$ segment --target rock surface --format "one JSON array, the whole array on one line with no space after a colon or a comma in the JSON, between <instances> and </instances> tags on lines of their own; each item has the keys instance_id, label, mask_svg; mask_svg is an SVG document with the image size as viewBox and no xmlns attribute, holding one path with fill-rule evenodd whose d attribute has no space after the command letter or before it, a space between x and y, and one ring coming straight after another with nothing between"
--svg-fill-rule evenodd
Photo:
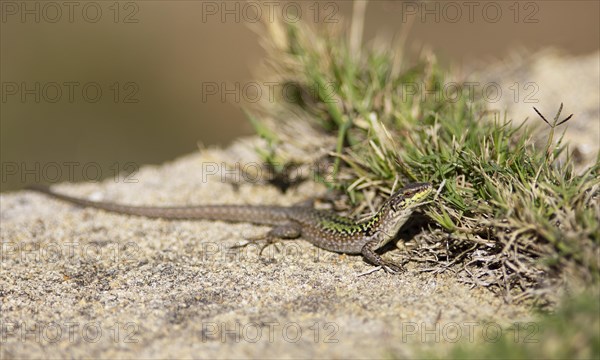
<instances>
[{"instance_id":1,"label":"rock surface","mask_svg":"<svg viewBox=\"0 0 600 360\"><path fill-rule=\"evenodd\" d=\"M493 337L499 326L529 319L527 308L507 304L484 288L471 288L454 278L451 271L436 275L422 271L423 265L409 263L404 274L393 276L380 271L361 277L356 276L372 268L359 257L339 255L318 250L302 239L279 244L279 251L270 246L261 257L253 246L238 251L229 248L268 229L260 226L204 221L166 221L127 216L77 207L30 191L0 195L2 249L0 285L2 345L1 358L133 358L305 358L310 357L355 358L415 355L415 351L452 344L456 340L485 342L484 336ZM60 184L56 189L73 195L132 204L165 205L202 203L291 204L324 192L318 185L306 183L283 194L271 186L245 183L237 189L221 179L222 171L206 176L224 162L253 161L250 140L238 142L226 150L211 149L187 156L159 167L144 167L132 177L138 183L125 183L113 180L95 184ZM402 256L397 249L384 254L389 258Z\"/></svg>"}]
</instances>

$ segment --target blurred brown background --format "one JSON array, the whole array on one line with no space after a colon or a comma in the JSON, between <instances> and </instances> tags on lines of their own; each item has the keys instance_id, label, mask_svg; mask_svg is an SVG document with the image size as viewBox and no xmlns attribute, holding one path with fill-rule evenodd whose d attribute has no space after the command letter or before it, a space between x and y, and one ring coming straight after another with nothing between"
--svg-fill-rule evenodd
<instances>
[{"instance_id":1,"label":"blurred brown background","mask_svg":"<svg viewBox=\"0 0 600 360\"><path fill-rule=\"evenodd\" d=\"M244 99L244 91L228 93L237 84L243 89L254 81L252 74L263 56L258 37L247 25L257 19L256 2L218 1L160 1L88 2L0 1L1 143L1 191L17 189L28 183L91 180L98 176L108 178L131 162L137 164L160 163L196 150L198 142L207 145L225 145L233 139L253 133L240 108ZM408 29L407 22L414 22L407 33L407 48L416 52L426 44L446 63L459 64L480 60L492 62L508 56L517 49L532 51L553 46L570 55L582 55L597 51L600 43L599 1L473 2L434 2L370 1L366 10L364 42L369 43L378 35L391 35ZM269 8L276 14L285 14L291 22L300 19L320 26L327 22L350 20L353 3L345 1L272 1ZM264 10L260 18L267 18L271 15Z\"/></svg>"}]
</instances>

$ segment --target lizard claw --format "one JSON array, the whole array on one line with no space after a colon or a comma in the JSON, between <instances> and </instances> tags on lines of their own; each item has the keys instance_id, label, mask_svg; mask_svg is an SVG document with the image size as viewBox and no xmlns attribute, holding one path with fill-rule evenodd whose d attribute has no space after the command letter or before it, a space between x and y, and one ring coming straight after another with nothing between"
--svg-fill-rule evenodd
<instances>
[{"instance_id":1,"label":"lizard claw","mask_svg":"<svg viewBox=\"0 0 600 360\"><path fill-rule=\"evenodd\" d=\"M404 270L402 267L392 263L385 263L381 265L384 271L389 274L398 274L403 272Z\"/></svg>"},{"instance_id":2,"label":"lizard claw","mask_svg":"<svg viewBox=\"0 0 600 360\"><path fill-rule=\"evenodd\" d=\"M247 242L243 244L235 245L230 248L237 249L244 248L251 244L254 244L263 241L265 242L260 246L259 255L262 256L265 249L271 245L274 245L277 251L281 251L277 245L279 241L271 236L267 234L261 236L245 238Z\"/></svg>"},{"instance_id":3,"label":"lizard claw","mask_svg":"<svg viewBox=\"0 0 600 360\"><path fill-rule=\"evenodd\" d=\"M392 263L386 262L387 263L382 263L379 265L363 273L361 273L357 275L358 277L367 275L380 270L383 269L386 273L391 274L398 274L403 272L404 268L401 266L396 265Z\"/></svg>"},{"instance_id":4,"label":"lizard claw","mask_svg":"<svg viewBox=\"0 0 600 360\"><path fill-rule=\"evenodd\" d=\"M407 262L407 259L400 264L389 262L382 262L381 265L385 272L391 274L396 274L403 273L405 270L404 266Z\"/></svg>"}]
</instances>

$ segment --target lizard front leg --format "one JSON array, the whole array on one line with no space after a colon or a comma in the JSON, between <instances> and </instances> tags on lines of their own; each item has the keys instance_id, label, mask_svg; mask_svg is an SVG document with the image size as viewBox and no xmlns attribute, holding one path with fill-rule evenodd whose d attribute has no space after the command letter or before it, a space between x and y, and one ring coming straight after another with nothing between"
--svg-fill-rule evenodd
<instances>
[{"instance_id":1,"label":"lizard front leg","mask_svg":"<svg viewBox=\"0 0 600 360\"><path fill-rule=\"evenodd\" d=\"M365 244L361 249L361 253L365 259L371 263L384 269L385 272L392 274L396 274L401 272L402 268L399 266L390 262L383 260L381 256L374 251L379 247L380 241L378 238L374 238Z\"/></svg>"}]
</instances>

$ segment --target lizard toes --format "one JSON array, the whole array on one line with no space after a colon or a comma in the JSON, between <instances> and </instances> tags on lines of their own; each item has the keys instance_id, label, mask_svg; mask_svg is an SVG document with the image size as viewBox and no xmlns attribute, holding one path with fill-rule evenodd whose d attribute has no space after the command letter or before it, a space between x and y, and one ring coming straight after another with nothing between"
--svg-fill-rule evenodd
<instances>
[{"instance_id":1,"label":"lizard toes","mask_svg":"<svg viewBox=\"0 0 600 360\"><path fill-rule=\"evenodd\" d=\"M398 274L402 272L403 272L403 268L397 265L390 263L384 263L386 264L382 264L382 267L386 273L393 274Z\"/></svg>"}]
</instances>

